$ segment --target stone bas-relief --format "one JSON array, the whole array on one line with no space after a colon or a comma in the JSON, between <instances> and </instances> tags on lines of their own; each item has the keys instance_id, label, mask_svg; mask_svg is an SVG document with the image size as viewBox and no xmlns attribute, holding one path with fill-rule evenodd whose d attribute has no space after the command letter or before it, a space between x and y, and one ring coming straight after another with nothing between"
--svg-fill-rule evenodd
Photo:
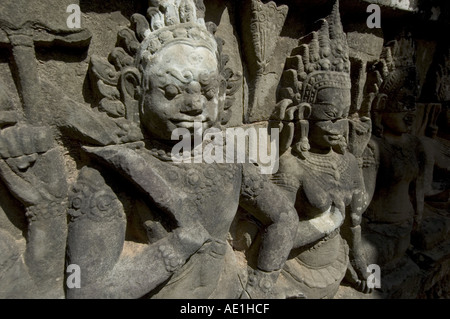
<instances>
[{"instance_id":1,"label":"stone bas-relief","mask_svg":"<svg viewBox=\"0 0 450 319\"><path fill-rule=\"evenodd\" d=\"M347 272L348 276L355 288L367 293L371 290L367 285L367 265L361 243L361 216L368 203L368 197L357 158L362 156L360 149L364 149L370 137L370 120L365 113L361 118L352 119L355 123L351 128L359 126L360 139L353 139L352 151L352 155L346 148L346 135L348 131L348 117L350 106L350 65L347 42L340 19L338 2L336 2L331 15L322 21L319 31L312 33L310 37L300 40L300 46L294 49L293 54L288 60L287 69L284 74L280 96L286 99L281 101L274 117L279 117L282 133L288 135L282 139L287 140L280 158L280 169L273 177L274 183L284 189L290 201L295 204L300 220L300 224L294 248L283 269L282 276L279 281L280 289L294 290L300 287L307 298L330 298L334 295ZM293 122L299 126L296 134Z\"/></svg>"},{"instance_id":2,"label":"stone bas-relief","mask_svg":"<svg viewBox=\"0 0 450 319\"><path fill-rule=\"evenodd\" d=\"M220 45L205 24L203 6L193 1L152 4L147 13L149 20L138 14L133 15L138 46L134 56L135 66L124 67L121 74L124 94L129 95L125 100L126 115L133 117L132 105L138 102L139 121L147 138L142 142L115 146L85 147L86 152L95 156L121 174L154 204L143 223L147 229L148 243L139 245L131 241L124 245L126 226L125 215L112 194L98 199L95 192L91 202L88 180L96 177L82 176L74 190L68 236L68 262L86 269L85 287L75 290L69 290L67 296L71 298L108 297L142 297L147 294L153 298L229 298L270 296L270 287L276 280L278 272L287 256L295 231L294 224L297 219L294 208L289 206L282 196L269 204L267 199L277 189L259 175L254 165L234 165L199 163L187 164L173 162L169 151L173 148L172 133L178 128L188 129L192 137L200 133L195 130L194 122L202 123L203 131L226 121L227 72L232 72L226 68ZM245 208L266 226L263 242L255 269L240 269L226 237L239 204ZM102 213L112 217L111 223L99 216L100 204L106 208ZM171 217L173 225L164 226L150 215L164 219L165 224ZM88 250L97 256L94 262ZM248 275L254 280L246 284Z\"/></svg>"},{"instance_id":3,"label":"stone bas-relief","mask_svg":"<svg viewBox=\"0 0 450 319\"><path fill-rule=\"evenodd\" d=\"M365 232L364 239L367 257L373 263L377 262L388 273L395 271L397 275L409 272L400 270L404 267L415 268L408 260L406 253L411 241L411 233L417 230L422 221L424 200L424 175L426 155L425 150L419 138L410 134L414 122L418 87L414 56L414 48L412 39L406 37L385 46L381 60L374 68L379 82L373 86L378 88L378 92L373 92L372 117L374 122L373 135L370 146L376 165L364 168L367 176L376 176L376 180L371 180L374 184L374 192L370 205L364 215L364 222ZM376 170L375 174L369 170Z\"/></svg>"},{"instance_id":4,"label":"stone bas-relief","mask_svg":"<svg viewBox=\"0 0 450 319\"><path fill-rule=\"evenodd\" d=\"M388 20L377 33L365 26L367 1L352 4L331 0L319 5L313 2L247 0L241 13L239 1L155 0L125 3L112 1L107 7L80 2L83 29L68 29L58 20L46 22L49 13L23 11L18 19L0 19L0 298L232 298L448 298L450 277L449 200L448 90L449 86L448 42L389 19L397 19L397 6L387 2L380 7ZM224 140L203 137L201 133L211 129L222 132L230 126L231 111L240 113L242 127L279 128L279 169L270 176L262 174L258 163L208 163L197 158L199 148L226 147ZM171 139L175 129L186 129L193 143L189 163L173 161L172 149L180 141ZM435 30L449 26L443 3L441 17L428 21L426 15L406 9L408 18ZM367 62L355 42L378 38ZM380 266L382 287L374 287L369 265ZM75 264L81 276L79 288L66 283L74 278L67 270ZM242 50L216 36L225 32ZM117 34L117 43L99 36L107 32ZM14 6L4 6L6 14L18 14ZM436 51L423 47L428 42L435 43ZM352 50L347 41L347 32L352 34ZM63 80L74 70L71 84ZM244 65L242 70L232 70L230 66ZM116 21L109 11L121 16ZM367 51L370 43L360 47Z\"/></svg>"}]
</instances>

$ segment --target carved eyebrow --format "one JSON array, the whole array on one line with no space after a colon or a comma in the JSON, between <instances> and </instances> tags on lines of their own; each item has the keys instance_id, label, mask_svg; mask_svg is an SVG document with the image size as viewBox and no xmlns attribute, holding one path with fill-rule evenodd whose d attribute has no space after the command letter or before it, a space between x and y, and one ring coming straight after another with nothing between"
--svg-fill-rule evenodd
<instances>
[{"instance_id":1,"label":"carved eyebrow","mask_svg":"<svg viewBox=\"0 0 450 319\"><path fill-rule=\"evenodd\" d=\"M329 106L338 107L332 102L319 102L317 103L314 104Z\"/></svg>"},{"instance_id":2,"label":"carved eyebrow","mask_svg":"<svg viewBox=\"0 0 450 319\"><path fill-rule=\"evenodd\" d=\"M192 82L194 76L192 71L188 69L184 69L183 71L180 71L174 68L172 68L166 70L166 75L167 75L171 76L179 81L184 84L188 84L188 83Z\"/></svg>"},{"instance_id":3,"label":"carved eyebrow","mask_svg":"<svg viewBox=\"0 0 450 319\"><path fill-rule=\"evenodd\" d=\"M330 113L334 114L335 115L337 114L339 107L333 102L320 102L315 104L318 104L316 105L331 107L329 106L333 107L329 109L322 109L322 110L325 114L330 115Z\"/></svg>"},{"instance_id":4,"label":"carved eyebrow","mask_svg":"<svg viewBox=\"0 0 450 319\"><path fill-rule=\"evenodd\" d=\"M181 71L175 68L170 68L166 70L165 75L173 78L177 80L184 85L188 84L194 80L194 70L190 68L186 68ZM209 87L215 84L218 78L213 71L208 73L204 72L199 75L199 82L202 86Z\"/></svg>"}]
</instances>

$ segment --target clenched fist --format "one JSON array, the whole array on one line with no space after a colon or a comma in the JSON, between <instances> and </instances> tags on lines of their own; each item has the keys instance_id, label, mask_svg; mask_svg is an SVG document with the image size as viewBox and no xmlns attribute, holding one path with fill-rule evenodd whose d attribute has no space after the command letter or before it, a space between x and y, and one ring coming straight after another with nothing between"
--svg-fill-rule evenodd
<instances>
[{"instance_id":1,"label":"clenched fist","mask_svg":"<svg viewBox=\"0 0 450 319\"><path fill-rule=\"evenodd\" d=\"M63 160L59 150L55 147L55 143L51 132L48 128L25 125L18 125L1 130L0 135L0 176L14 196L23 203L26 207L53 202L60 202L67 196L67 183L64 172L65 170Z\"/></svg>"}]
</instances>

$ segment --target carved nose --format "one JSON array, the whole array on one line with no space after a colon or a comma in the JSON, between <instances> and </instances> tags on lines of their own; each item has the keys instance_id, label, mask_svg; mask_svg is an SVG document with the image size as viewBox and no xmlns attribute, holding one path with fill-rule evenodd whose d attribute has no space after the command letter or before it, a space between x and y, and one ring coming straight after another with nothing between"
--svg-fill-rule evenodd
<instances>
[{"instance_id":1,"label":"carved nose","mask_svg":"<svg viewBox=\"0 0 450 319\"><path fill-rule=\"evenodd\" d=\"M199 94L185 94L184 104L181 109L181 112L188 115L193 116L195 116L201 114L203 110L202 96Z\"/></svg>"}]
</instances>

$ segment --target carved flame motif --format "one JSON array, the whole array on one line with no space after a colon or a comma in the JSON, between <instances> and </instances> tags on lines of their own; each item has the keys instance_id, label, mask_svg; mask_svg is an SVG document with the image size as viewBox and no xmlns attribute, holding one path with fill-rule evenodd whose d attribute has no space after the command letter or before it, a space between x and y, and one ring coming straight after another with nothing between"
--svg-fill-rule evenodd
<instances>
[{"instance_id":1,"label":"carved flame motif","mask_svg":"<svg viewBox=\"0 0 450 319\"><path fill-rule=\"evenodd\" d=\"M260 75L264 74L264 72L276 47L278 41L273 41L279 37L287 15L288 7L284 5L278 7L273 1L265 4L258 0L252 0L251 4L252 18L250 25L252 33L253 44L258 66L258 74Z\"/></svg>"}]
</instances>

